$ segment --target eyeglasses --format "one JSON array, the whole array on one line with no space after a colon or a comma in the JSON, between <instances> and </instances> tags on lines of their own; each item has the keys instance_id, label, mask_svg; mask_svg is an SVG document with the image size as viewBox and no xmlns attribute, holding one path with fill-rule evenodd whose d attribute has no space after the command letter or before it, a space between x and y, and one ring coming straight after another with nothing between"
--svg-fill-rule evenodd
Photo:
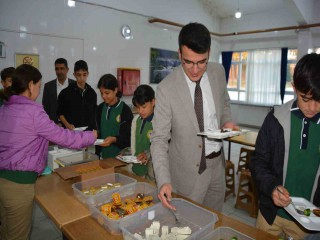
<instances>
[{"instance_id":1,"label":"eyeglasses","mask_svg":"<svg viewBox=\"0 0 320 240\"><path fill-rule=\"evenodd\" d=\"M198 69L204 69L206 66L208 62L208 59L204 59L197 62L195 62L185 59L183 59L183 64L187 67L185 68L190 69L194 67L194 65L196 65Z\"/></svg>"}]
</instances>

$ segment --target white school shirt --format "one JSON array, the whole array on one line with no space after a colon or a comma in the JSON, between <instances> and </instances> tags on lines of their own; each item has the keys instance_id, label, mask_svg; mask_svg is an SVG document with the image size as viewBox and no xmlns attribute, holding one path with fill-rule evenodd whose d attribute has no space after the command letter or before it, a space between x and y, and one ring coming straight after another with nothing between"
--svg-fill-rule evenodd
<instances>
[{"instance_id":1,"label":"white school shirt","mask_svg":"<svg viewBox=\"0 0 320 240\"><path fill-rule=\"evenodd\" d=\"M202 91L203 103L204 128L204 132L210 130L208 129L219 130L215 106L212 93L210 84L207 73L205 72L202 77L201 79L200 86ZM212 153L213 152L217 152L221 149L222 145L222 141L216 141L212 139L205 138L205 152L206 156ZM194 95L196 84L196 83L190 80L188 76L184 73L186 81L188 85L190 92L191 98L194 105Z\"/></svg>"}]
</instances>

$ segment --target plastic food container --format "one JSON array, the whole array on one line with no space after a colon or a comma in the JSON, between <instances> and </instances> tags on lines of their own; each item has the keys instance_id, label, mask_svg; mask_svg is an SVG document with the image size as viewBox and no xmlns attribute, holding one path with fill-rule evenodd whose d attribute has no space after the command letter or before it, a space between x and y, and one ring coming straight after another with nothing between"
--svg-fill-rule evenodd
<instances>
[{"instance_id":1,"label":"plastic food container","mask_svg":"<svg viewBox=\"0 0 320 240\"><path fill-rule=\"evenodd\" d=\"M205 240L230 240L234 237L238 238L236 239L239 240L254 240L254 239L233 229L229 227L218 227L202 239Z\"/></svg>"},{"instance_id":2,"label":"plastic food container","mask_svg":"<svg viewBox=\"0 0 320 240\"><path fill-rule=\"evenodd\" d=\"M201 239L211 231L212 231L214 224L217 222L218 218L216 214L198 206L187 201L183 199L174 198L171 203L176 207L176 212L178 219L180 223L177 225L174 216L169 209L163 207L161 203L159 203L149 208L136 213L135 215L128 216L121 221L120 226L123 236L125 240L138 240L133 234L137 233L141 235L145 238L145 229L150 227L153 221L159 221L161 226L169 226L169 229L173 227L190 227L192 231L191 235L185 239L192 240Z\"/></svg>"},{"instance_id":3,"label":"plastic food container","mask_svg":"<svg viewBox=\"0 0 320 240\"><path fill-rule=\"evenodd\" d=\"M93 187L94 188L100 188L102 184L103 185L107 184L108 183L114 184L115 183L120 183L120 187L126 186L127 185L136 183L136 180L132 178L126 176L119 173L111 173L113 174L109 174L88 180L83 181L72 184L72 187L75 195L79 201L85 204L94 204L94 202L93 198L106 193L106 192L115 190L115 188L113 188L107 189L101 192L97 192L97 193L93 195L91 194L89 195L84 193L83 191L88 190Z\"/></svg>"},{"instance_id":4,"label":"plastic food container","mask_svg":"<svg viewBox=\"0 0 320 240\"><path fill-rule=\"evenodd\" d=\"M68 166L76 164L83 163L91 161L98 160L99 158L97 155L89 152L82 151L71 155L69 156L61 157L57 158L57 162L58 160L60 164L64 166Z\"/></svg>"},{"instance_id":5,"label":"plastic food container","mask_svg":"<svg viewBox=\"0 0 320 240\"><path fill-rule=\"evenodd\" d=\"M146 196L153 196L153 203L159 202L157 195L157 188L147 183L142 182L138 182L128 185L124 186L113 191L110 191L100 195L93 197L93 204L89 204L91 215L95 219L112 234L121 234L121 231L119 225L122 220L139 213L139 211L130 215L126 216L123 218L116 220L111 219L106 216L100 212L100 207L104 204L108 203L112 201L112 194L116 192L120 194L122 201L129 198L135 198L138 193L142 193Z\"/></svg>"}]
</instances>

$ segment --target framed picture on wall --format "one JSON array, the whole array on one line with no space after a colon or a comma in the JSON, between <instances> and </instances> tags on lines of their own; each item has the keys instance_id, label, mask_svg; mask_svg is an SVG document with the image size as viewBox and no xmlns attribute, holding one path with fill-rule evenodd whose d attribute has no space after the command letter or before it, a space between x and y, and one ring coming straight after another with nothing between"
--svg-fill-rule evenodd
<instances>
[{"instance_id":1,"label":"framed picture on wall","mask_svg":"<svg viewBox=\"0 0 320 240\"><path fill-rule=\"evenodd\" d=\"M179 52L167 50L152 48L151 47L150 54L150 83L158 83L162 81L167 75L173 71L173 69L181 64L178 53Z\"/></svg>"},{"instance_id":2,"label":"framed picture on wall","mask_svg":"<svg viewBox=\"0 0 320 240\"><path fill-rule=\"evenodd\" d=\"M28 64L33 66L39 69L39 55L35 54L30 54L16 53L15 56L15 67L17 67L22 64Z\"/></svg>"}]
</instances>

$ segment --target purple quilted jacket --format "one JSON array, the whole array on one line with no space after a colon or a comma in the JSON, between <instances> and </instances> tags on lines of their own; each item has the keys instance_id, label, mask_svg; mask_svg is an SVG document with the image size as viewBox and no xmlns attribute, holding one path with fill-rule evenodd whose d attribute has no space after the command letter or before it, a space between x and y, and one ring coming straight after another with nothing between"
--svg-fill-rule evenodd
<instances>
[{"instance_id":1,"label":"purple quilted jacket","mask_svg":"<svg viewBox=\"0 0 320 240\"><path fill-rule=\"evenodd\" d=\"M79 149L93 144L95 140L94 134L90 131L84 132L78 132L64 129L58 126L52 121L51 121L41 105L23 96L13 95L0 109L0 170L6 170L31 171L41 173L45 167L48 153L48 142L50 141L65 147Z\"/></svg>"}]
</instances>

